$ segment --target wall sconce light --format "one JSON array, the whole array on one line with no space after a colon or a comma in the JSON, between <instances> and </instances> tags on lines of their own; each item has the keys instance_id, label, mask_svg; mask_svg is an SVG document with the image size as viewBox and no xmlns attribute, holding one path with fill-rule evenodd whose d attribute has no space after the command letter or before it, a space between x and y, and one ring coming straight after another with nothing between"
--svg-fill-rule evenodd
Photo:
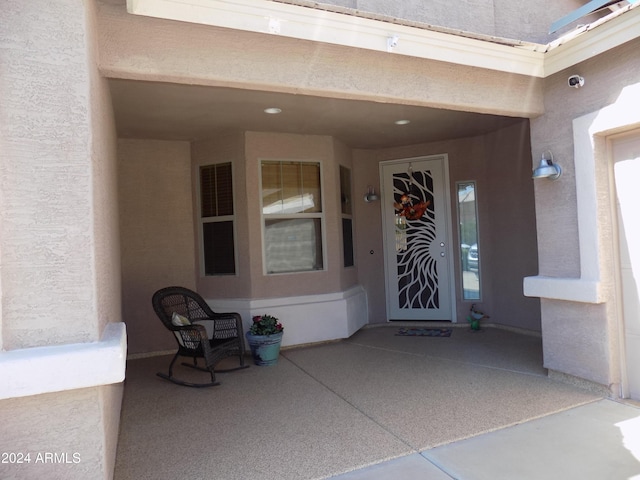
<instances>
[{"instance_id":1,"label":"wall sconce light","mask_svg":"<svg viewBox=\"0 0 640 480\"><path fill-rule=\"evenodd\" d=\"M551 180L556 180L561 176L562 172L561 166L555 163L554 164L552 152L548 151L548 156L551 158L547 158L547 155L543 154L539 165L533 172L532 179L542 178L548 178Z\"/></svg>"},{"instance_id":2,"label":"wall sconce light","mask_svg":"<svg viewBox=\"0 0 640 480\"><path fill-rule=\"evenodd\" d=\"M368 188L367 192L364 197L364 201L368 203L379 200L379 196L375 193L375 188L371 185L369 185Z\"/></svg>"}]
</instances>

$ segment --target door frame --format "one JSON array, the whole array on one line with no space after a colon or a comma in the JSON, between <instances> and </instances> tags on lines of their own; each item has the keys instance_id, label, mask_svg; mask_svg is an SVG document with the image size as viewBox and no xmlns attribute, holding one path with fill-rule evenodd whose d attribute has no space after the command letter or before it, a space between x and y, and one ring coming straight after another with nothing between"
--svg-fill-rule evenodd
<instances>
[{"instance_id":1,"label":"door frame","mask_svg":"<svg viewBox=\"0 0 640 480\"><path fill-rule=\"evenodd\" d=\"M388 242L393 241L387 238L385 226L385 202L389 201L388 196L390 195L384 189L383 167L387 165L426 161L440 161L442 164L443 178L443 197L444 195L443 210L446 227L446 233L448 240L446 247L446 254L450 260L448 263L449 275L450 315L450 323L457 323L457 303L456 288L458 277L456 274L455 250L453 249L454 241L452 224L454 220L452 216L451 199L451 189L448 154L444 153L443 154L427 155L383 161L379 162L381 224L383 241L384 263L385 293L385 313L387 322L391 322L390 318L389 291L390 276L387 255Z\"/></svg>"},{"instance_id":2,"label":"door frame","mask_svg":"<svg viewBox=\"0 0 640 480\"><path fill-rule=\"evenodd\" d=\"M635 375L631 375L632 368L629 364L629 354L634 351L628 344L628 336L632 335L637 338L639 334L632 332L631 320L627 317L628 311L623 296L624 282L623 278L622 255L620 240L622 233L619 217L618 194L614 174L615 165L618 160L614 151L614 146L616 142L624 143L628 141L635 142L640 141L640 129L634 129L623 133L607 136L607 148L609 160L610 184L610 194L611 216L614 228L612 229L614 238L613 247L615 258L614 266L615 274L615 294L617 315L620 375L619 394L621 398L629 398L635 400L640 400L638 393L640 389L638 382L638 370L633 371Z\"/></svg>"}]
</instances>

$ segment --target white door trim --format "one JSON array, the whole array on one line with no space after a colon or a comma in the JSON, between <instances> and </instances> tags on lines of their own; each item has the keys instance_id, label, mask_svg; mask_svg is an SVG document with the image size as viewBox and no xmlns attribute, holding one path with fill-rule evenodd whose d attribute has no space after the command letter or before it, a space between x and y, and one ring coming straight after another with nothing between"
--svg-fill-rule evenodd
<instances>
[{"instance_id":1,"label":"white door trim","mask_svg":"<svg viewBox=\"0 0 640 480\"><path fill-rule=\"evenodd\" d=\"M613 244L616 251L616 296L618 315L621 375L620 382L620 394L622 398L630 398L640 400L640 351L640 294L639 290L640 280L639 260L637 251L632 251L623 229L627 229L626 236L637 239L640 231L640 223L632 211L635 201L632 197L635 185L626 185L623 192L619 191L619 177L636 180L632 170L627 167L627 173L618 174L616 165L633 158L636 172L640 145L640 129L608 137L608 148L610 152L612 177L611 188L612 216L615 226L614 235L618 240Z\"/></svg>"},{"instance_id":2,"label":"white door trim","mask_svg":"<svg viewBox=\"0 0 640 480\"><path fill-rule=\"evenodd\" d=\"M381 215L383 227L383 239L385 287L385 300L387 321L390 321L390 309L388 298L390 275L388 271L388 264L386 256L388 241L387 236L384 230L384 226L385 202L391 201L388 198L389 194L384 191L383 167L387 165L415 162L440 160L442 162L443 176L443 192L444 198L443 213L446 220L446 233L448 241L445 247L446 253L450 261L448 262L450 306L450 320L453 324L457 322L457 303L456 290L457 280L454 257L456 251L453 247L454 243L453 231L452 226L453 222L451 204L451 190L449 168L448 154L437 154L424 156L404 158L380 162L379 167L381 210Z\"/></svg>"}]
</instances>

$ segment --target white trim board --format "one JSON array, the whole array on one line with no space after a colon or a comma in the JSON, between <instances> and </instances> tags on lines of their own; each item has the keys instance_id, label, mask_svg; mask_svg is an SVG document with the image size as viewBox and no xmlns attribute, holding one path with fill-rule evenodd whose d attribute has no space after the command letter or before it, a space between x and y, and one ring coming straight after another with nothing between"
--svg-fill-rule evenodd
<instances>
[{"instance_id":1,"label":"white trim board","mask_svg":"<svg viewBox=\"0 0 640 480\"><path fill-rule=\"evenodd\" d=\"M366 293L363 287L358 285L345 291L325 294L259 299L224 299L206 300L214 311L222 312L234 311L239 313L244 319L244 330L247 331L254 315L269 314L278 318L284 326L283 346L299 345L347 338L368 323L368 310Z\"/></svg>"},{"instance_id":2,"label":"white trim board","mask_svg":"<svg viewBox=\"0 0 640 480\"><path fill-rule=\"evenodd\" d=\"M127 345L126 338L126 328L124 322L108 323L100 340L96 342L37 347L0 352L0 400L5 399L119 383L124 381Z\"/></svg>"}]
</instances>

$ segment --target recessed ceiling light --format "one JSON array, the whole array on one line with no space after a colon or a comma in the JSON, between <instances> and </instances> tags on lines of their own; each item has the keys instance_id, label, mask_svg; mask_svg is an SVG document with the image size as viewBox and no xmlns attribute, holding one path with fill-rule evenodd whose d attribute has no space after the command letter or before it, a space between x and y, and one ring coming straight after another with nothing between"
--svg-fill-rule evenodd
<instances>
[{"instance_id":1,"label":"recessed ceiling light","mask_svg":"<svg viewBox=\"0 0 640 480\"><path fill-rule=\"evenodd\" d=\"M400 120L396 120L394 123L398 125L405 125L410 123L410 120L402 119Z\"/></svg>"},{"instance_id":2,"label":"recessed ceiling light","mask_svg":"<svg viewBox=\"0 0 640 480\"><path fill-rule=\"evenodd\" d=\"M269 107L264 110L265 113L272 114L277 114L281 113L282 110L280 108L274 107Z\"/></svg>"}]
</instances>

